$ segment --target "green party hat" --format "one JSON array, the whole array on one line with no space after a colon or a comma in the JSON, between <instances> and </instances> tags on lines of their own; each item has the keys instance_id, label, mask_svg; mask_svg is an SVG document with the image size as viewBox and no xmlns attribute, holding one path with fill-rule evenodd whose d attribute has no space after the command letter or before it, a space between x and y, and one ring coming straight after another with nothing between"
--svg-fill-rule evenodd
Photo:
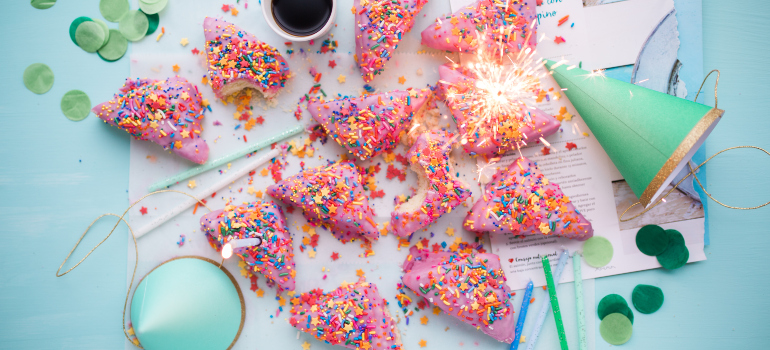
<instances>
[{"instance_id":1,"label":"green party hat","mask_svg":"<svg viewBox=\"0 0 770 350\"><path fill-rule=\"evenodd\" d=\"M657 199L666 187L683 168L702 144L721 118L725 111L632 84L596 75L581 69L546 61L545 65L571 102L640 201L646 207Z\"/></svg>"}]
</instances>

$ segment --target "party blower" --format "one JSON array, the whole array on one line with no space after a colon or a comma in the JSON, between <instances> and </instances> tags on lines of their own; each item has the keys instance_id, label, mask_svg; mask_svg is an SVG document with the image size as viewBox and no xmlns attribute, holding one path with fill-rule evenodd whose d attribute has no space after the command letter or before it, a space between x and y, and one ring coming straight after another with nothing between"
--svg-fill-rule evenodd
<instances>
[{"instance_id":1,"label":"party blower","mask_svg":"<svg viewBox=\"0 0 770 350\"><path fill-rule=\"evenodd\" d=\"M714 128L725 111L614 79L607 79L575 67L547 60L545 65L578 112L644 207L656 202L666 187L686 165Z\"/></svg>"}]
</instances>

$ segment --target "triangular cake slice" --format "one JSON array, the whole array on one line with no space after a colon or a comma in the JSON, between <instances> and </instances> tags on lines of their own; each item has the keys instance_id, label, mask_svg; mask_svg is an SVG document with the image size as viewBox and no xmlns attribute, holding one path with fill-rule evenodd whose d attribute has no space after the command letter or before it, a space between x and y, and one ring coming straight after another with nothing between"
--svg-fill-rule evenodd
<instances>
[{"instance_id":1,"label":"triangular cake slice","mask_svg":"<svg viewBox=\"0 0 770 350\"><path fill-rule=\"evenodd\" d=\"M454 68L450 65L446 64L439 67L440 80L438 90L440 95L445 101L450 110L457 125L461 138L461 144L464 150L471 155L486 155L491 156L504 154L517 148L517 142L537 142L540 137L545 137L557 132L561 124L556 118L536 108L514 102L510 105L511 115L494 114L489 120L482 120L478 109L474 107L478 93L477 81L472 72L462 67Z\"/></svg>"},{"instance_id":2,"label":"triangular cake slice","mask_svg":"<svg viewBox=\"0 0 770 350\"><path fill-rule=\"evenodd\" d=\"M417 193L407 201L397 206L391 216L390 226L398 236L405 237L420 229L429 225L443 215L464 202L471 194L469 186L456 176L450 161L449 155L452 149L452 135L443 131L428 131L419 137L408 151L407 158L411 164L411 169L418 175L418 186Z\"/></svg>"},{"instance_id":3,"label":"triangular cake slice","mask_svg":"<svg viewBox=\"0 0 770 350\"><path fill-rule=\"evenodd\" d=\"M206 17L204 21L205 48L208 66L208 76L214 92L219 99L223 99L244 89L249 88L257 90L267 99L273 98L284 86L290 75L288 64L276 48L258 40L255 36L228 22L210 17Z\"/></svg>"},{"instance_id":4,"label":"triangular cake slice","mask_svg":"<svg viewBox=\"0 0 770 350\"><path fill-rule=\"evenodd\" d=\"M332 138L363 161L395 147L401 136L407 132L413 118L422 114L427 106L426 102L433 92L429 89L419 90L410 89L406 91L395 91L364 96L355 98L347 97L327 102L319 101L309 103L307 109L315 120L320 123Z\"/></svg>"},{"instance_id":5,"label":"triangular cake slice","mask_svg":"<svg viewBox=\"0 0 770 350\"><path fill-rule=\"evenodd\" d=\"M343 346L350 349L399 350L403 348L399 331L387 307L387 301L380 296L376 285L368 282L362 277L357 283L345 284L329 293L325 293L320 289L315 289L291 299L290 324L301 331L311 334L319 340L330 344Z\"/></svg>"},{"instance_id":6,"label":"triangular cake slice","mask_svg":"<svg viewBox=\"0 0 770 350\"><path fill-rule=\"evenodd\" d=\"M233 249L233 254L239 256L248 266L250 273L258 272L265 276L269 283L276 283L280 290L294 291L295 287L295 277L296 273L291 235L286 226L284 216L279 207L271 201L255 201L240 206L226 205L224 209L217 210L204 215L200 220L201 228L212 247L221 252L223 246L228 243L234 246L240 241L250 240L249 244L259 245L244 245Z\"/></svg>"},{"instance_id":7,"label":"triangular cake slice","mask_svg":"<svg viewBox=\"0 0 770 350\"><path fill-rule=\"evenodd\" d=\"M435 22L421 33L422 44L432 48L444 51L468 53L473 52L480 48L487 50L492 54L499 55L501 47L504 54L513 54L517 53L526 47L536 47L536 36L533 22L537 18L536 9L536 0L514 0L502 1L480 0L472 4L464 7L449 16L438 17Z\"/></svg>"},{"instance_id":8,"label":"triangular cake slice","mask_svg":"<svg viewBox=\"0 0 770 350\"><path fill-rule=\"evenodd\" d=\"M311 224L323 226L331 230L333 235L344 243L359 238L364 238L370 241L376 241L379 236L376 223L372 220L373 212L368 203L367 196L364 192L359 171L351 162L339 162L329 165L308 169L268 187L266 192L272 197L280 200L284 203L302 209L305 217Z\"/></svg>"},{"instance_id":9,"label":"triangular cake slice","mask_svg":"<svg viewBox=\"0 0 770 350\"><path fill-rule=\"evenodd\" d=\"M92 108L92 112L106 123L124 130L138 140L152 141L186 159L199 164L205 163L209 154L209 148L201 135L202 130L201 121L204 116L204 110L201 105L202 100L198 89L184 78L176 76L165 80L143 79L128 79L111 100L100 104Z\"/></svg>"},{"instance_id":10,"label":"triangular cake slice","mask_svg":"<svg viewBox=\"0 0 770 350\"><path fill-rule=\"evenodd\" d=\"M415 18L428 0L354 0L354 7L356 24L354 30L356 49L356 57L363 80L367 83L372 81L375 75L379 75L383 72L385 64L392 56L403 36L411 30L415 22Z\"/></svg>"},{"instance_id":11,"label":"triangular cake slice","mask_svg":"<svg viewBox=\"0 0 770 350\"><path fill-rule=\"evenodd\" d=\"M477 328L498 341L511 343L515 335L515 323L514 310L511 304L512 293L506 282L506 278L497 255L486 253L464 253L440 252L432 253L427 250L420 250L413 246L403 265L404 273L401 281L419 296L423 297L446 313L455 317Z\"/></svg>"},{"instance_id":12,"label":"triangular cake slice","mask_svg":"<svg viewBox=\"0 0 770 350\"><path fill-rule=\"evenodd\" d=\"M549 181L541 172L536 163L524 157L519 157L511 164L498 170L486 186L483 194L468 213L464 221L464 227L471 231L503 234L508 233L519 236L540 235L564 237L583 241L593 236L592 225L575 207L568 197L563 193L558 185Z\"/></svg>"}]
</instances>

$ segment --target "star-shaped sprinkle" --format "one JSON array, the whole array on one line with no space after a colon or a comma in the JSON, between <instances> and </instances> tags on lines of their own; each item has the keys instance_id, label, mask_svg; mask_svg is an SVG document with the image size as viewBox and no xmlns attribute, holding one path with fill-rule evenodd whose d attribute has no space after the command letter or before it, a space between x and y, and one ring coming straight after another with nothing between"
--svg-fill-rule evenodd
<instances>
[{"instance_id":1,"label":"star-shaped sprinkle","mask_svg":"<svg viewBox=\"0 0 770 350\"><path fill-rule=\"evenodd\" d=\"M180 68L178 64L174 64L172 67L173 72L179 72Z\"/></svg>"},{"instance_id":2,"label":"star-shaped sprinkle","mask_svg":"<svg viewBox=\"0 0 770 350\"><path fill-rule=\"evenodd\" d=\"M194 189L197 186L195 180L189 180L188 185L187 185L190 189Z\"/></svg>"},{"instance_id":3,"label":"star-shaped sprinkle","mask_svg":"<svg viewBox=\"0 0 770 350\"><path fill-rule=\"evenodd\" d=\"M201 52L196 48L192 49L191 52L195 55L197 55Z\"/></svg>"},{"instance_id":4,"label":"star-shaped sprinkle","mask_svg":"<svg viewBox=\"0 0 770 350\"><path fill-rule=\"evenodd\" d=\"M543 147L541 150L542 154L545 155L549 155L550 153L550 149L547 147Z\"/></svg>"},{"instance_id":5,"label":"star-shaped sprinkle","mask_svg":"<svg viewBox=\"0 0 770 350\"><path fill-rule=\"evenodd\" d=\"M398 80L399 84L402 84L403 85L406 81L405 77L403 76L399 77Z\"/></svg>"},{"instance_id":6,"label":"star-shaped sprinkle","mask_svg":"<svg viewBox=\"0 0 770 350\"><path fill-rule=\"evenodd\" d=\"M419 343L420 347L425 347L427 346L427 342L423 339L421 339L421 341Z\"/></svg>"},{"instance_id":7,"label":"star-shaped sprinkle","mask_svg":"<svg viewBox=\"0 0 770 350\"><path fill-rule=\"evenodd\" d=\"M181 134L183 138L189 138L190 136L190 132L186 130L185 130L180 133Z\"/></svg>"},{"instance_id":8,"label":"star-shaped sprinkle","mask_svg":"<svg viewBox=\"0 0 770 350\"><path fill-rule=\"evenodd\" d=\"M364 276L365 273L364 272L362 269L357 269L356 273L358 277Z\"/></svg>"},{"instance_id":9,"label":"star-shaped sprinkle","mask_svg":"<svg viewBox=\"0 0 770 350\"><path fill-rule=\"evenodd\" d=\"M560 44L566 42L566 40L562 37L560 36L556 36L554 40L554 41L556 44Z\"/></svg>"},{"instance_id":10,"label":"star-shaped sprinkle","mask_svg":"<svg viewBox=\"0 0 770 350\"><path fill-rule=\"evenodd\" d=\"M209 101L207 99L203 99L201 103L201 106L205 108L209 106Z\"/></svg>"},{"instance_id":11,"label":"star-shaped sprinkle","mask_svg":"<svg viewBox=\"0 0 770 350\"><path fill-rule=\"evenodd\" d=\"M427 325L429 320L427 316L423 315L424 316L420 318L421 324L426 325Z\"/></svg>"},{"instance_id":12,"label":"star-shaped sprinkle","mask_svg":"<svg viewBox=\"0 0 770 350\"><path fill-rule=\"evenodd\" d=\"M567 142L565 147L569 150L571 150L577 148L576 144L571 142Z\"/></svg>"},{"instance_id":13,"label":"star-shaped sprinkle","mask_svg":"<svg viewBox=\"0 0 770 350\"><path fill-rule=\"evenodd\" d=\"M254 195L258 198L262 198L263 196L263 192L259 190L254 193Z\"/></svg>"},{"instance_id":14,"label":"star-shaped sprinkle","mask_svg":"<svg viewBox=\"0 0 770 350\"><path fill-rule=\"evenodd\" d=\"M308 254L309 258L315 258L316 254L316 251L312 250L308 250Z\"/></svg>"},{"instance_id":15,"label":"star-shaped sprinkle","mask_svg":"<svg viewBox=\"0 0 770 350\"><path fill-rule=\"evenodd\" d=\"M229 5L225 4L223 4L222 8L221 8L223 12L228 12L230 9Z\"/></svg>"},{"instance_id":16,"label":"star-shaped sprinkle","mask_svg":"<svg viewBox=\"0 0 770 350\"><path fill-rule=\"evenodd\" d=\"M454 232L455 232L453 228L449 227L446 230L446 234L449 236L454 236Z\"/></svg>"},{"instance_id":17,"label":"star-shaped sprinkle","mask_svg":"<svg viewBox=\"0 0 770 350\"><path fill-rule=\"evenodd\" d=\"M338 260L339 258L339 254L337 252L333 252L331 255L331 259L334 261Z\"/></svg>"},{"instance_id":18,"label":"star-shaped sprinkle","mask_svg":"<svg viewBox=\"0 0 770 350\"><path fill-rule=\"evenodd\" d=\"M233 16L237 16L239 12L235 7L232 7L231 9L231 13Z\"/></svg>"},{"instance_id":19,"label":"star-shaped sprinkle","mask_svg":"<svg viewBox=\"0 0 770 350\"><path fill-rule=\"evenodd\" d=\"M158 126L157 122L153 120L154 121L151 121L149 126L154 129L157 129L158 127Z\"/></svg>"},{"instance_id":20,"label":"star-shaped sprinkle","mask_svg":"<svg viewBox=\"0 0 770 350\"><path fill-rule=\"evenodd\" d=\"M147 208L142 206L140 209L140 213L143 215L147 214Z\"/></svg>"},{"instance_id":21,"label":"star-shaped sprinkle","mask_svg":"<svg viewBox=\"0 0 770 350\"><path fill-rule=\"evenodd\" d=\"M341 74L340 74L337 79L340 84L345 83L346 79L346 76Z\"/></svg>"},{"instance_id":22,"label":"star-shaped sprinkle","mask_svg":"<svg viewBox=\"0 0 770 350\"><path fill-rule=\"evenodd\" d=\"M256 192L255 191L254 187L251 187L251 186L247 188L247 193L251 195L252 195Z\"/></svg>"},{"instance_id":23,"label":"star-shaped sprinkle","mask_svg":"<svg viewBox=\"0 0 770 350\"><path fill-rule=\"evenodd\" d=\"M302 346L303 350L309 350L311 346L311 344L306 341L302 344Z\"/></svg>"},{"instance_id":24,"label":"star-shaped sprinkle","mask_svg":"<svg viewBox=\"0 0 770 350\"><path fill-rule=\"evenodd\" d=\"M180 42L180 43L183 47L188 45L189 44L189 40L186 38L182 38Z\"/></svg>"},{"instance_id":25,"label":"star-shaped sprinkle","mask_svg":"<svg viewBox=\"0 0 770 350\"><path fill-rule=\"evenodd\" d=\"M441 310L440 309L439 307L433 307L433 314L438 315L439 315Z\"/></svg>"},{"instance_id":26,"label":"star-shaped sprinkle","mask_svg":"<svg viewBox=\"0 0 770 350\"><path fill-rule=\"evenodd\" d=\"M337 64L336 64L335 60L329 60L328 65L329 67L334 68L335 68Z\"/></svg>"},{"instance_id":27,"label":"star-shaped sprinkle","mask_svg":"<svg viewBox=\"0 0 770 350\"><path fill-rule=\"evenodd\" d=\"M264 296L264 290L260 289L256 291L256 292L257 297L261 297L260 298Z\"/></svg>"}]
</instances>

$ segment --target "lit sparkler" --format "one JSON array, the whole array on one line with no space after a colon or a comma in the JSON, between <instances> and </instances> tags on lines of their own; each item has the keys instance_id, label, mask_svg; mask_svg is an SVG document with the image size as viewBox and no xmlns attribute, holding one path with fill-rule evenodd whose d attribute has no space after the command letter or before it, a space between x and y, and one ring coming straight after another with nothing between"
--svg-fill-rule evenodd
<instances>
[{"instance_id":1,"label":"lit sparkler","mask_svg":"<svg viewBox=\"0 0 770 350\"><path fill-rule=\"evenodd\" d=\"M491 141L505 148L514 145L519 148L526 136L520 131L527 126L534 128L534 123L529 113L540 89L539 81L547 74L543 68L544 62L536 56L536 50L532 47L525 47L516 54L504 54L504 46L508 36L514 30L514 26L502 27L491 34L498 45L491 50L480 46L473 62L461 66L453 62L455 68L471 79L456 83L439 81L443 84L448 84L447 97L449 103L462 110L467 110L468 119L462 122L460 139L461 143L474 142L479 146ZM525 42L529 41L529 35Z\"/></svg>"}]
</instances>

